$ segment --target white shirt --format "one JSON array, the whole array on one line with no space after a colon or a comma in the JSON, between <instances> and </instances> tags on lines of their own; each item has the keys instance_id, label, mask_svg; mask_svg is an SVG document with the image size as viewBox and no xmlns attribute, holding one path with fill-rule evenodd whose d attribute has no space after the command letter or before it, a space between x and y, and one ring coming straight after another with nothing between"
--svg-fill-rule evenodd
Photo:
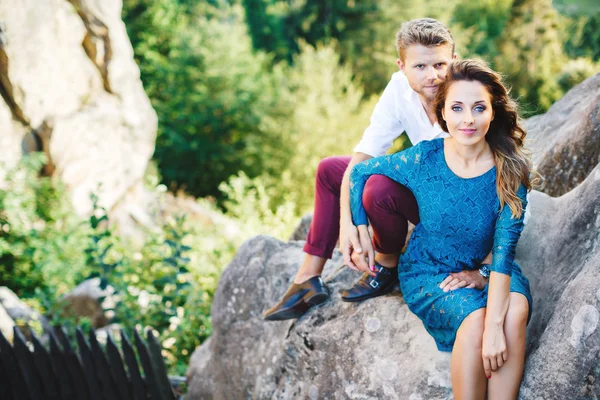
<instances>
[{"instance_id":1,"label":"white shirt","mask_svg":"<svg viewBox=\"0 0 600 400\"><path fill-rule=\"evenodd\" d=\"M450 137L447 133L443 131L437 122L431 123L417 93L411 88L407 79L403 72L399 71L392 75L391 79L380 98L370 119L370 124L365 131L359 144L354 148L354 152L360 152L375 157L384 155L392 145L393 141L405 131L414 146L420 141L443 137Z\"/></svg>"},{"instance_id":2,"label":"white shirt","mask_svg":"<svg viewBox=\"0 0 600 400\"><path fill-rule=\"evenodd\" d=\"M393 74L377 104L370 119L370 124L365 131L359 144L354 148L354 152L360 152L374 157L383 156L392 145L393 141L405 131L414 146L420 141L451 136L442 130L438 123L431 124L418 94L411 88L407 79L403 72L399 71ZM524 222L526 225L531 214L529 205L525 210ZM527 198L529 202L529 192Z\"/></svg>"}]
</instances>

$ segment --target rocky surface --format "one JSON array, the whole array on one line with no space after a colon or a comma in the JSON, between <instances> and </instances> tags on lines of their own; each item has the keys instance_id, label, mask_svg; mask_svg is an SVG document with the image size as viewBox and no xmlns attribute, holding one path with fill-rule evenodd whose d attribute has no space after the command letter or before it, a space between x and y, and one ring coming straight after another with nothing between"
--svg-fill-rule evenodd
<instances>
[{"instance_id":1,"label":"rocky surface","mask_svg":"<svg viewBox=\"0 0 600 400\"><path fill-rule=\"evenodd\" d=\"M100 278L92 278L82 282L60 300L62 307L62 315L79 318L84 317L89 318L92 327L96 329L107 326L114 313L113 311L104 311L115 308L117 300L113 286L108 286L104 289L100 289Z\"/></svg>"},{"instance_id":2,"label":"rocky surface","mask_svg":"<svg viewBox=\"0 0 600 400\"><path fill-rule=\"evenodd\" d=\"M266 323L260 314L278 300L290 283L302 257L301 242L284 243L261 235L245 243L222 276L213 304L213 337L194 353L189 370L189 399L277 398L282 399L309 398L363 399L374 398L397 399L445 399L451 397L448 354L438 352L433 341L417 318L410 313L399 292L355 305L340 301L340 290L351 285L357 275L342 266L338 255L327 265L324 275L333 294L330 301L296 321ZM531 281L534 298L534 315L528 327L528 358L520 398L541 399L584 399L599 395L600 332L597 328L600 308L600 166L582 184L568 195L555 199L539 192L531 193L532 217L525 230L518 249L518 261Z\"/></svg>"},{"instance_id":3,"label":"rocky surface","mask_svg":"<svg viewBox=\"0 0 600 400\"><path fill-rule=\"evenodd\" d=\"M114 212L117 218L132 218L138 209L143 209L145 199L140 190L142 177L153 151L157 124L157 118L143 89L139 76L139 70L133 59L133 51L120 15L122 6L121 0L50 0L41 2L34 0L20 0L18 8L10 1L0 2L0 125L3 133L0 141L3 151L3 163L0 167L0 186L5 172L20 159L23 152L44 151L50 160L44 172L59 176L68 186L76 209L81 215L91 211L90 192L94 191L99 195L101 204Z\"/></svg>"},{"instance_id":4,"label":"rocky surface","mask_svg":"<svg viewBox=\"0 0 600 400\"><path fill-rule=\"evenodd\" d=\"M222 275L213 303L213 336L193 353L188 374L190 399L234 399L245 398L268 399L390 399L427 400L452 398L449 371L449 355L438 351L417 317L410 313L399 292L356 304L343 303L340 298L341 289L349 287L359 275L343 266L338 253L326 266L324 277L332 293L330 301L295 321L264 322L260 314L277 301L290 283L303 257L301 241L282 242L266 236L259 236L245 243ZM536 158L543 171L556 154L576 154L582 165L578 173L570 173L572 158L554 158L561 168L546 173L546 189L550 195L536 191L531 194L530 203L532 215L517 249L517 260L530 280L534 301L534 313L528 326L527 359L519 399L592 399L600 397L600 333L600 166L595 152L600 142L597 129L598 103L591 103L598 93L598 74L574 89L545 116L536 117L534 130L546 125L558 129L551 134L536 132L539 144L546 144L546 138L554 144L537 149ZM592 150L575 148L560 130L570 125L584 127L589 122L593 128L577 131L588 141L584 144ZM584 96L578 117L573 93ZM581 144L584 139L574 135L570 140ZM549 196L560 194L561 190L569 192L557 198ZM590 170L584 166L596 162ZM571 118L568 123L559 118Z\"/></svg>"},{"instance_id":5,"label":"rocky surface","mask_svg":"<svg viewBox=\"0 0 600 400\"><path fill-rule=\"evenodd\" d=\"M525 122L528 133L528 146L533 152L533 159L539 171L545 178L544 192L554 197L562 195L574 188L585 179L600 161L600 72L570 90L563 98L555 103L547 113L530 118Z\"/></svg>"},{"instance_id":6,"label":"rocky surface","mask_svg":"<svg viewBox=\"0 0 600 400\"><path fill-rule=\"evenodd\" d=\"M0 306L0 332L10 341L12 341L13 333L13 328L15 325L14 321L7 312L1 304Z\"/></svg>"},{"instance_id":7,"label":"rocky surface","mask_svg":"<svg viewBox=\"0 0 600 400\"><path fill-rule=\"evenodd\" d=\"M302 240L302 241L306 240L307 235L311 224L313 215L312 213L307 213L309 214L304 215L299 223L291 235L289 240Z\"/></svg>"},{"instance_id":8,"label":"rocky surface","mask_svg":"<svg viewBox=\"0 0 600 400\"><path fill-rule=\"evenodd\" d=\"M47 332L50 328L50 325L47 319L39 313L21 301L13 291L6 287L0 287L0 306L5 310L8 315L20 329L26 337L29 337L31 327L35 327Z\"/></svg>"}]
</instances>

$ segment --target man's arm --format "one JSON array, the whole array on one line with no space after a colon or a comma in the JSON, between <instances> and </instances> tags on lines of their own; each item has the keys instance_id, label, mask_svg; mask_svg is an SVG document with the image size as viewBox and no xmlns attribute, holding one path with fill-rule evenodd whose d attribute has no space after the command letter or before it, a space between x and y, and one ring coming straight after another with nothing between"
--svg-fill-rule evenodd
<instances>
[{"instance_id":1,"label":"man's arm","mask_svg":"<svg viewBox=\"0 0 600 400\"><path fill-rule=\"evenodd\" d=\"M367 234L359 235L359 231L353 223L350 207L349 180L350 173L353 167L357 164L374 157L363 153L357 152L353 156L344 174L340 191L340 251L343 253L345 265L356 271L363 271L375 276L375 274L366 261L366 257L369 256L369 264L374 264L374 254L370 236ZM351 258L353 251L361 255L355 264Z\"/></svg>"}]
</instances>

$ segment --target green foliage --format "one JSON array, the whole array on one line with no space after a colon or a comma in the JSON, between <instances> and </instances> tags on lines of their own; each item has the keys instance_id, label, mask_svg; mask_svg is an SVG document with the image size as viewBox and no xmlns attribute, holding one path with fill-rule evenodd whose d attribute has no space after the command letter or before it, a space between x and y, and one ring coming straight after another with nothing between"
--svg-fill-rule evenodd
<instances>
[{"instance_id":1,"label":"green foliage","mask_svg":"<svg viewBox=\"0 0 600 400\"><path fill-rule=\"evenodd\" d=\"M565 25L564 46L566 51L570 58L587 57L594 61L600 61L600 12L595 14L578 17L567 18Z\"/></svg>"},{"instance_id":2,"label":"green foliage","mask_svg":"<svg viewBox=\"0 0 600 400\"><path fill-rule=\"evenodd\" d=\"M159 116L159 129L155 156L165 183L172 188L185 188L189 193L199 196L219 196L218 184L242 169L252 178L266 172L275 176L281 168L281 157L272 158L264 155L284 153L287 149L279 131L270 129L275 125L268 122L281 113L278 87L281 79L276 68L271 68L270 58L263 53L254 53L242 19L240 8L209 8L208 15L187 14L185 9L174 1L162 0L145 5L141 16L147 24L137 32L130 30L130 34L138 39L135 50L147 92Z\"/></svg>"},{"instance_id":3,"label":"green foliage","mask_svg":"<svg viewBox=\"0 0 600 400\"><path fill-rule=\"evenodd\" d=\"M222 269L230 260L243 237L235 241L224 236L216 226L200 227L183 217L168 218L163 225L146 232L143 244L136 246L115 234L115 227L111 226L105 210L98 205L98 199L93 195L94 211L87 221L74 213L67 194L60 181L38 176L45 157L38 155L25 157L6 177L7 187L0 190L0 285L7 286L14 291L26 302L47 316L53 323L62 325L72 331L77 326L90 327L90 319L68 316L61 298L83 280L92 277L100 278L100 288L113 288L117 301L113 310L104 310L114 313L113 322L118 322L128 331L149 326L159 331L170 373L184 375L192 351L211 333L210 308L217 281Z\"/></svg>"},{"instance_id":4,"label":"green foliage","mask_svg":"<svg viewBox=\"0 0 600 400\"><path fill-rule=\"evenodd\" d=\"M474 2L470 1L461 3L455 7L450 24L451 29L457 45L457 53L464 57L472 57L476 56L491 61L498 55L498 39L503 33L510 14L512 0L481 0Z\"/></svg>"},{"instance_id":5,"label":"green foliage","mask_svg":"<svg viewBox=\"0 0 600 400\"><path fill-rule=\"evenodd\" d=\"M58 182L54 184L50 178L38 176L45 160L43 155L35 155L24 157L21 163L6 175L7 186L0 190L0 286L7 286L15 291L19 296L30 297L36 293L36 289L58 295L65 293L77 281L82 278L85 268L85 258L80 249L85 247L87 231L81 219L75 216L63 185Z\"/></svg>"},{"instance_id":6,"label":"green foliage","mask_svg":"<svg viewBox=\"0 0 600 400\"><path fill-rule=\"evenodd\" d=\"M565 94L568 90L594 74L600 72L600 62L593 63L590 59L584 58L577 58L579 59L570 60L564 64L563 68L558 78L558 83Z\"/></svg>"},{"instance_id":7,"label":"green foliage","mask_svg":"<svg viewBox=\"0 0 600 400\"><path fill-rule=\"evenodd\" d=\"M556 79L567 59L563 51L559 30L559 21L557 12L552 8L551 0L516 0L513 4L511 10L511 16L504 34L501 38L500 53L496 58L495 66L506 75L507 82L513 87L512 95L518 98L528 113L537 114L545 111L557 100L564 95Z\"/></svg>"},{"instance_id":8,"label":"green foliage","mask_svg":"<svg viewBox=\"0 0 600 400\"><path fill-rule=\"evenodd\" d=\"M284 131L289 133L288 142L294 151L287 155L287 165L278 183L278 191L295 203L298 216L312 207L314 195L314 177L319 161L323 158L334 155L347 155L360 139L376 101L375 97L364 100L360 82L354 78L350 66L341 66L339 56L335 51L336 43L316 47L301 43L301 52L294 60L294 66L287 71L290 102L296 104L291 115L279 123Z\"/></svg>"}]
</instances>

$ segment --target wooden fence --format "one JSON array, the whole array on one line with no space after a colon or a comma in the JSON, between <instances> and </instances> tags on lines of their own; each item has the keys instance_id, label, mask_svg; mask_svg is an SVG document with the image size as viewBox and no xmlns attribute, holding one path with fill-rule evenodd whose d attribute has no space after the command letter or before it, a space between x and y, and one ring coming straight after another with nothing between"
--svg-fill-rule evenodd
<instances>
[{"instance_id":1,"label":"wooden fence","mask_svg":"<svg viewBox=\"0 0 600 400\"><path fill-rule=\"evenodd\" d=\"M121 351L117 346L109 334L105 346L100 345L93 330L90 331L88 341L80 328L76 331L77 354L63 329L56 328L49 335L48 350L32 332L29 344L19 329L15 326L12 346L0 332L0 400L174 400L175 398L161 353L161 347L151 330L146 331L146 342L135 332L133 346L125 332L121 331ZM141 366L141 370L134 349L134 344Z\"/></svg>"}]
</instances>

